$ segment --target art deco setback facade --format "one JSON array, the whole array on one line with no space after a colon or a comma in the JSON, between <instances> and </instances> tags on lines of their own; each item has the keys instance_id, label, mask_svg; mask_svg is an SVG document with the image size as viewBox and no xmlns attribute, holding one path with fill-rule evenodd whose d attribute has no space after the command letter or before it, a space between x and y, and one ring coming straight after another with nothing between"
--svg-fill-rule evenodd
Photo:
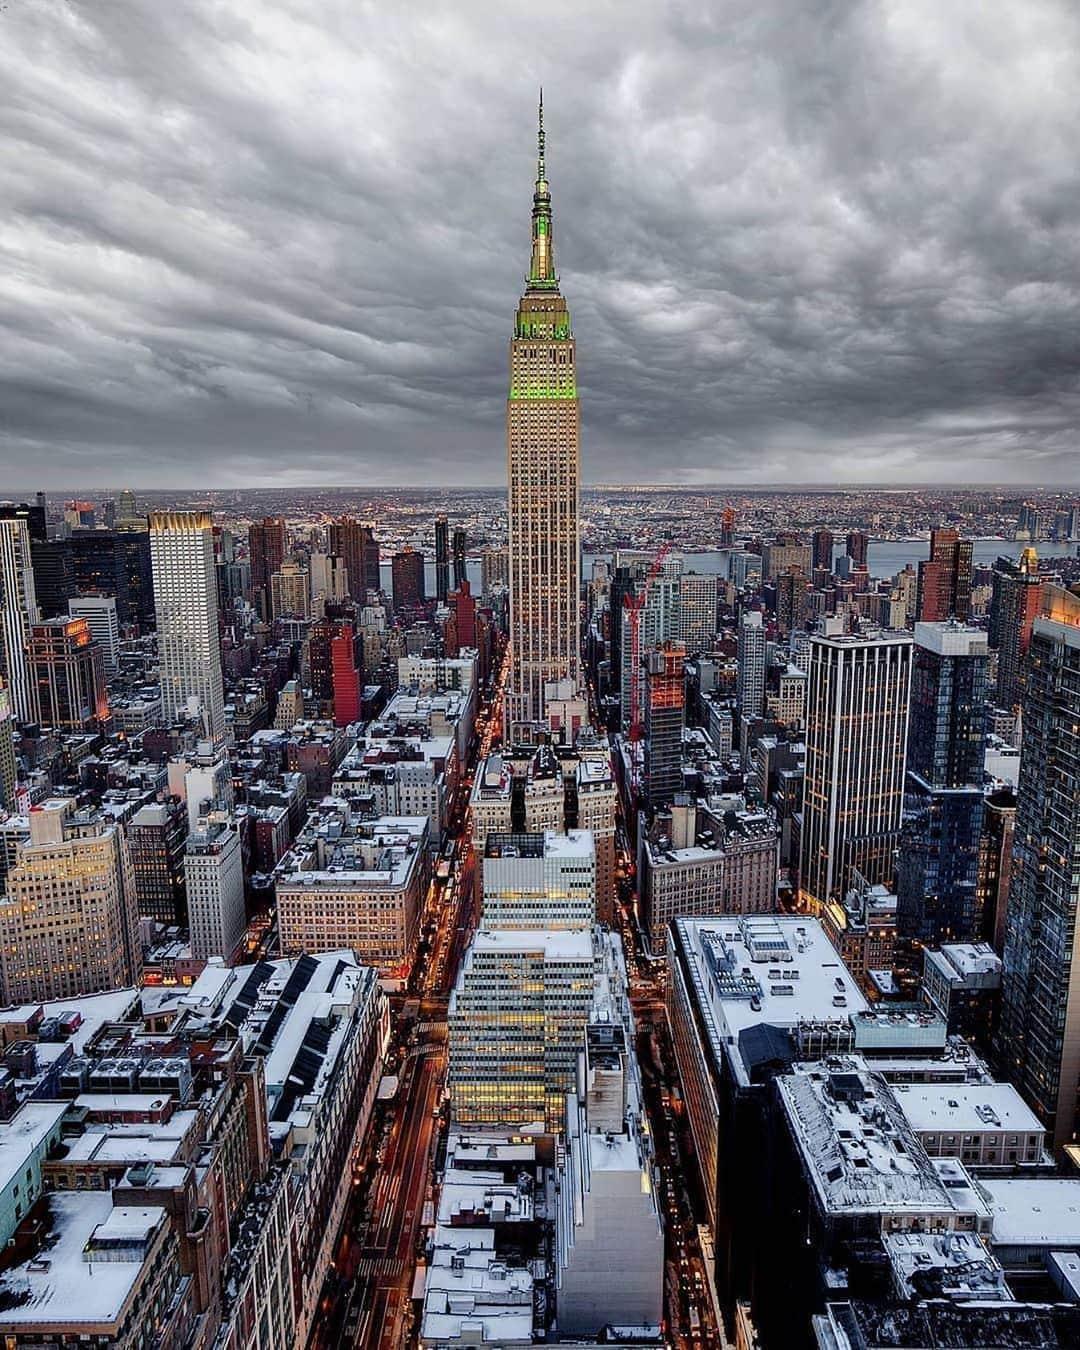
<instances>
[{"instance_id":1,"label":"art deco setback facade","mask_svg":"<svg viewBox=\"0 0 1080 1350\"><path fill-rule=\"evenodd\" d=\"M511 614L511 662L507 697L508 727L527 726L543 717L543 695L546 682L579 678L578 619L580 579L579 516L579 410L576 380L576 351L566 302L560 294L554 259L551 200L546 175L541 104L537 176L533 201L531 263L510 346L510 389L507 408Z\"/></svg>"}]
</instances>

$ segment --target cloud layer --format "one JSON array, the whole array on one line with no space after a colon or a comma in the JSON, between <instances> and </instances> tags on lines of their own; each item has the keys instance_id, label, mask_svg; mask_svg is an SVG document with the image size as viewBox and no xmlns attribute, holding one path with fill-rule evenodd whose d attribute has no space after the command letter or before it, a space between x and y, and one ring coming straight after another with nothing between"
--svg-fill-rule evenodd
<instances>
[{"instance_id":1,"label":"cloud layer","mask_svg":"<svg viewBox=\"0 0 1080 1350\"><path fill-rule=\"evenodd\" d=\"M579 342L586 479L775 484L836 481L1079 482L1080 370L1080 8L1070 0L987 5L984 0L533 0L419 0L402 6L359 0L110 0L5 0L0 22L0 471L19 485L500 482L508 337L527 259L537 83L544 82L558 262Z\"/></svg>"}]
</instances>

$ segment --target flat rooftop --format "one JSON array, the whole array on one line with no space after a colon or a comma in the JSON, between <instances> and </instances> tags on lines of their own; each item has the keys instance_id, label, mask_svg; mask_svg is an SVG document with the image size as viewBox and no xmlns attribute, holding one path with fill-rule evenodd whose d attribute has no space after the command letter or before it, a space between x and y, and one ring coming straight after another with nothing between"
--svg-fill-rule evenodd
<instances>
[{"instance_id":1,"label":"flat rooftop","mask_svg":"<svg viewBox=\"0 0 1080 1350\"><path fill-rule=\"evenodd\" d=\"M674 921L677 951L681 946L683 969L698 1005L714 1058L718 1063L728 1056L739 1080L746 1085L751 1079L738 1047L740 1032L762 1025L793 1029L803 1022L843 1021L870 1008L867 1001L817 920L802 916L768 915L679 918Z\"/></svg>"},{"instance_id":2,"label":"flat rooftop","mask_svg":"<svg viewBox=\"0 0 1080 1350\"><path fill-rule=\"evenodd\" d=\"M1011 1297L1001 1266L976 1234L968 1232L924 1233L898 1231L884 1234L882 1240L899 1289L905 1298L949 1296L972 1300L1004 1300Z\"/></svg>"},{"instance_id":3,"label":"flat rooftop","mask_svg":"<svg viewBox=\"0 0 1080 1350\"><path fill-rule=\"evenodd\" d=\"M68 1102L42 1102L26 1101L11 1119L0 1124L0 1191L6 1190L11 1183L25 1168L30 1155L41 1146L66 1113Z\"/></svg>"},{"instance_id":4,"label":"flat rooftop","mask_svg":"<svg viewBox=\"0 0 1080 1350\"><path fill-rule=\"evenodd\" d=\"M591 962L595 956L592 930L564 929L535 929L499 930L482 928L477 931L468 950L468 956L490 953L525 953L542 952L545 960Z\"/></svg>"},{"instance_id":5,"label":"flat rooftop","mask_svg":"<svg viewBox=\"0 0 1080 1350\"><path fill-rule=\"evenodd\" d=\"M38 1325L66 1325L76 1328L111 1324L118 1319L143 1270L141 1258L134 1254L131 1259L109 1259L103 1255L109 1246L144 1243L167 1218L163 1207L113 1208L110 1193L97 1191L59 1192L47 1196L48 1235L38 1260L26 1260L0 1274L0 1329ZM103 1258L94 1260L86 1248L101 1237Z\"/></svg>"},{"instance_id":6,"label":"flat rooftop","mask_svg":"<svg viewBox=\"0 0 1080 1350\"><path fill-rule=\"evenodd\" d=\"M894 1085L894 1090L902 1110L914 1129L920 1134L946 1132L978 1133L994 1130L1043 1136L1045 1132L1042 1124L1011 1084L999 1083L973 1085L953 1084L915 1083Z\"/></svg>"},{"instance_id":7,"label":"flat rooftop","mask_svg":"<svg viewBox=\"0 0 1080 1350\"><path fill-rule=\"evenodd\" d=\"M586 860L594 857L595 849L592 831L576 829L563 833L552 831L521 833L495 832L488 833L485 848L485 859L525 858L542 859Z\"/></svg>"},{"instance_id":8,"label":"flat rooftop","mask_svg":"<svg viewBox=\"0 0 1080 1350\"><path fill-rule=\"evenodd\" d=\"M1080 1247L1080 1179L1052 1177L1014 1179L1010 1178L980 1180L980 1189L986 1198L993 1220L993 1241L995 1246L1033 1246L1059 1249Z\"/></svg>"},{"instance_id":9,"label":"flat rooftop","mask_svg":"<svg viewBox=\"0 0 1080 1350\"><path fill-rule=\"evenodd\" d=\"M955 1209L948 1189L906 1120L889 1086L858 1059L836 1057L822 1064L804 1065L776 1080L790 1130L822 1209L829 1213L883 1213L948 1214Z\"/></svg>"}]
</instances>

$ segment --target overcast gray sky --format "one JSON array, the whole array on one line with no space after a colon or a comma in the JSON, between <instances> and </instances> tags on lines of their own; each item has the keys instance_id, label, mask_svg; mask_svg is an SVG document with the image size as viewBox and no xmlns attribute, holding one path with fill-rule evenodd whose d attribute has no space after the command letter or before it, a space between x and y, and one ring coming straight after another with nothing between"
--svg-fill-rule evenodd
<instances>
[{"instance_id":1,"label":"overcast gray sky","mask_svg":"<svg viewBox=\"0 0 1080 1350\"><path fill-rule=\"evenodd\" d=\"M1080 3L1062 0L406 0L0 0L0 470L18 485L502 482L507 342L528 256L537 84L543 82L559 268L578 340L585 480L776 484L817 481L1080 482Z\"/></svg>"}]
</instances>

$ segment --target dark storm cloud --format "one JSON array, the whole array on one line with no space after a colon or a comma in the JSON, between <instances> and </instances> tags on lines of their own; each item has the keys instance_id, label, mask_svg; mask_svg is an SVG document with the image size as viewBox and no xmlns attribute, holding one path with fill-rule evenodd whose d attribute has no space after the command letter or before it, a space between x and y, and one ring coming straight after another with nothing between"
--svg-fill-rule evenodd
<instances>
[{"instance_id":1,"label":"dark storm cloud","mask_svg":"<svg viewBox=\"0 0 1080 1350\"><path fill-rule=\"evenodd\" d=\"M545 82L558 260L580 343L586 478L764 482L883 480L1076 481L1080 386L1080 198L1075 141L1080 111L1080 8L1071 0L876 0L619 0L361 3L356 0L237 0L6 0L0 29L0 466L18 485L110 483L500 481L508 331L527 258L536 84Z\"/></svg>"}]
</instances>

